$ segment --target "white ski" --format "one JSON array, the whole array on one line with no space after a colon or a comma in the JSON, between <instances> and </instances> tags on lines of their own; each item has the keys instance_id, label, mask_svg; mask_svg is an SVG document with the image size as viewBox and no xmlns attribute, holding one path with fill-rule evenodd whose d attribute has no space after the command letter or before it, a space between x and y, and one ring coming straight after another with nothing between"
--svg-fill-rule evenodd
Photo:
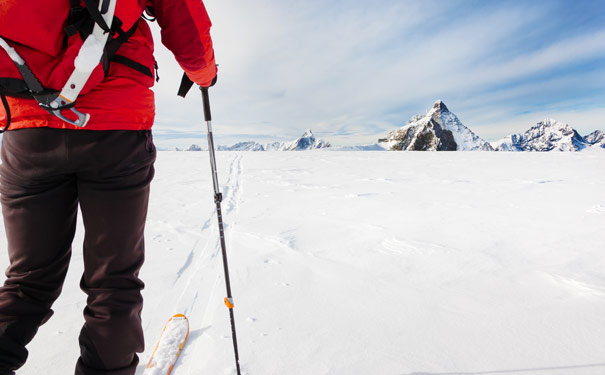
<instances>
[{"instance_id":1,"label":"white ski","mask_svg":"<svg viewBox=\"0 0 605 375\"><path fill-rule=\"evenodd\" d=\"M169 319L164 328L152 355L147 365L143 375L167 375L171 374L173 368L187 340L189 332L189 325L187 317L181 314L176 314Z\"/></svg>"}]
</instances>

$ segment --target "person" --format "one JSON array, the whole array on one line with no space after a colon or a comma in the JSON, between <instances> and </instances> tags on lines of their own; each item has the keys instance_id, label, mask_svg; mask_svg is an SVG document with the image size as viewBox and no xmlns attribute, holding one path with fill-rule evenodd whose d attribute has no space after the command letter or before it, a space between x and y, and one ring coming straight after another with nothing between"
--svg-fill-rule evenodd
<instances>
[{"instance_id":1,"label":"person","mask_svg":"<svg viewBox=\"0 0 605 375\"><path fill-rule=\"evenodd\" d=\"M139 360L137 354L145 350L141 319L143 281L138 278L144 259L144 229L156 154L151 132L154 116L154 73L153 40L148 22L154 16L161 30L162 43L172 52L190 80L206 88L216 82L217 71L210 31L211 23L202 0L117 0L110 40L122 37L121 44L109 62L103 60L95 69L74 105L77 110L90 115L90 121L81 129L45 110L32 98L14 97L1 91L5 110L0 109L0 125L10 123L2 138L0 176L0 193L10 265L6 271L6 281L0 291L0 375L13 375L26 361L28 353L25 347L53 313L51 306L60 293L69 264L79 205L85 230L83 249L84 271L79 285L87 295L87 304L84 310L85 323L79 335L80 356L75 369L76 375L134 375ZM23 59L34 75L46 89L61 90L74 66L74 59L84 38L98 22L93 18L90 3L95 1L2 0L0 4L0 35ZM20 82L21 76L10 56L0 48L0 89Z\"/></svg>"}]
</instances>

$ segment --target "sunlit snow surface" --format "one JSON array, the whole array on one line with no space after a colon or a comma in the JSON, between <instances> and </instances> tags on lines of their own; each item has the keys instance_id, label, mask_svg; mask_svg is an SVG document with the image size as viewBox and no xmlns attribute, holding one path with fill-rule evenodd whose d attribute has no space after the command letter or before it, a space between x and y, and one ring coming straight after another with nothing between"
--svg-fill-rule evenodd
<instances>
[{"instance_id":1,"label":"sunlit snow surface","mask_svg":"<svg viewBox=\"0 0 605 375\"><path fill-rule=\"evenodd\" d=\"M219 176L224 196L223 206L243 373L250 375L352 375L436 375L471 374L568 375L605 374L605 149L575 153L409 152L332 152L218 153ZM235 374L228 311L223 302L225 291L207 152L159 152L147 227L147 262L141 275L146 283L143 317L147 343L137 374L141 374L167 319L174 313L185 313L189 318L191 333L173 374ZM74 256L63 294L55 305L56 313L32 342L29 362L18 375L63 375L72 373L78 354L77 340L86 296L78 288L82 265L80 226L74 246ZM8 265L3 253L0 266ZM0 244L6 250L4 236Z\"/></svg>"}]
</instances>

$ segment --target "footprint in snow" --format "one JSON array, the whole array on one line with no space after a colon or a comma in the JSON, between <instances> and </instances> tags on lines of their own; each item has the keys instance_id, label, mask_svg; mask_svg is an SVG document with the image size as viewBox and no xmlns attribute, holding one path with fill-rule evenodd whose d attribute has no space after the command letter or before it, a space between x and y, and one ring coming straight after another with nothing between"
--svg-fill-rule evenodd
<instances>
[{"instance_id":1,"label":"footprint in snow","mask_svg":"<svg viewBox=\"0 0 605 375\"><path fill-rule=\"evenodd\" d=\"M170 238L166 238L166 236L162 234L157 234L152 237L152 240L158 243L169 242L171 242L171 240Z\"/></svg>"}]
</instances>

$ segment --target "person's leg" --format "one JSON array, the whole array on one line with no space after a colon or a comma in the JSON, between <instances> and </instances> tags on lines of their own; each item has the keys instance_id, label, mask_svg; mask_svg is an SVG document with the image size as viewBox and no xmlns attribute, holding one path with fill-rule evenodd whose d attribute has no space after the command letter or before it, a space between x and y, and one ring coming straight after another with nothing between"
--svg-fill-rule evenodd
<instances>
[{"instance_id":1,"label":"person's leg","mask_svg":"<svg viewBox=\"0 0 605 375\"><path fill-rule=\"evenodd\" d=\"M85 230L84 251L85 270L81 282L81 288L89 296L84 314L86 322L80 334L81 356L76 367L76 375L134 375L138 361L137 352L144 351L144 341L141 320L142 300L141 291L144 285L138 275L144 260L144 229L148 206L149 186L154 174L155 149L149 142L150 133L134 131L116 131L99 135L94 145L84 152L82 158L93 157L98 160L90 163L93 167L78 173L78 192ZM87 144L82 136L71 144L81 143L83 147Z\"/></svg>"},{"instance_id":2,"label":"person's leg","mask_svg":"<svg viewBox=\"0 0 605 375\"><path fill-rule=\"evenodd\" d=\"M45 129L28 129L16 131L10 131L4 134L1 152L2 162L0 169L0 197L8 246L10 265L6 272L7 279L0 291L0 375L11 374L25 363L28 353L25 346L34 336L39 326L47 321L52 314L51 306L60 293L71 255L71 245L75 231L77 212L77 197L75 177L65 173L61 169L65 160L64 135Z\"/></svg>"}]
</instances>

